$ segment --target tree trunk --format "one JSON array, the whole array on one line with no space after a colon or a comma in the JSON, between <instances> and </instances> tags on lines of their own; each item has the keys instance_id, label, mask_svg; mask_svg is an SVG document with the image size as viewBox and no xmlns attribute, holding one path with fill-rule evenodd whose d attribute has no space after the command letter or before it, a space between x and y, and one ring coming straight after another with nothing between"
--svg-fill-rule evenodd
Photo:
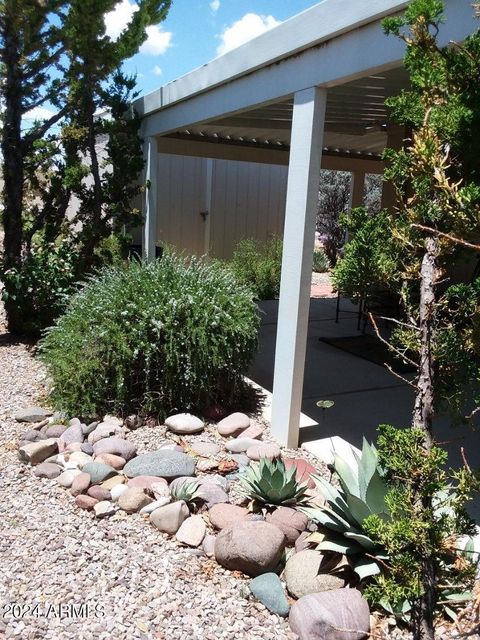
<instances>
[{"instance_id":1,"label":"tree trunk","mask_svg":"<svg viewBox=\"0 0 480 640\"><path fill-rule=\"evenodd\" d=\"M4 174L3 201L4 208L3 213L4 238L3 269L7 270L20 264L21 260L22 246L23 163L23 156L21 132L22 100L22 74L20 54L20 45L15 26L15 17L5 10L4 19L2 61L5 71L5 76L3 89L4 107L1 148L2 149ZM21 330L21 313L17 305L13 300L8 298L5 305L9 330L15 332Z\"/></svg>"},{"instance_id":2,"label":"tree trunk","mask_svg":"<svg viewBox=\"0 0 480 640\"><path fill-rule=\"evenodd\" d=\"M430 450L433 445L432 424L434 412L434 393L435 375L433 363L435 307L435 292L437 268L438 240L434 237L427 237L425 243L425 251L422 262L420 280L420 291L419 324L421 345L420 350L420 363L413 417L413 426L422 429L424 436L425 449ZM422 577L423 594L414 608L414 640L433 640L435 636L433 620L433 613L436 601L435 577L435 566L432 557L423 558ZM431 496L421 501L418 507L422 512L431 507Z\"/></svg>"}]
</instances>

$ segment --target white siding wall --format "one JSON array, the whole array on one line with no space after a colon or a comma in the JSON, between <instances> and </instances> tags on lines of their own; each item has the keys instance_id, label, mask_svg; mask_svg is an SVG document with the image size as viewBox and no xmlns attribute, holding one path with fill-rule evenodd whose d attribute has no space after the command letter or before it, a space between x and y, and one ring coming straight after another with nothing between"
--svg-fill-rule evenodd
<instances>
[{"instance_id":1,"label":"white siding wall","mask_svg":"<svg viewBox=\"0 0 480 640\"><path fill-rule=\"evenodd\" d=\"M285 166L214 159L212 174L212 196L210 212L210 255L221 258L230 257L234 247L242 238L251 237L266 239L273 234L282 236L285 208L287 170ZM199 212L207 210L207 159L167 154L159 154L157 241L169 243L189 253L204 254L206 224Z\"/></svg>"}]
</instances>

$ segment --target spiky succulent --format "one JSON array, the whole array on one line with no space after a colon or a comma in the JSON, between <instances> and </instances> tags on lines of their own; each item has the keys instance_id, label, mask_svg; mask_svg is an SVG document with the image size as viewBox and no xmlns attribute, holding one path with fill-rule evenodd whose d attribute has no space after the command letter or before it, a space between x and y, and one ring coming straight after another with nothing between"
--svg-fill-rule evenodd
<instances>
[{"instance_id":1,"label":"spiky succulent","mask_svg":"<svg viewBox=\"0 0 480 640\"><path fill-rule=\"evenodd\" d=\"M338 552L349 557L353 569L360 579L380 573L382 568L382 563L388 560L385 550L372 541L365 532L362 526L363 521L369 516L376 514L383 519L390 517L388 508L384 501L389 489L379 469L377 450L364 439L361 456L352 448L348 456L334 455L334 470L340 483L340 488L337 488L319 476L314 476L315 483L328 504L322 507L306 507L301 510L321 526L327 537L317 546L320 550Z\"/></svg>"},{"instance_id":2,"label":"spiky succulent","mask_svg":"<svg viewBox=\"0 0 480 640\"><path fill-rule=\"evenodd\" d=\"M172 502L178 501L182 500L188 504L191 503L200 498L200 484L193 479L183 479L181 482L175 481L170 486L170 493Z\"/></svg>"},{"instance_id":3,"label":"spiky succulent","mask_svg":"<svg viewBox=\"0 0 480 640\"><path fill-rule=\"evenodd\" d=\"M258 464L249 466L241 478L241 488L244 494L249 498L264 504L277 506L284 505L293 505L305 501L306 484L299 483L296 478L296 468L294 464L288 471L282 460L275 460L271 461L263 457Z\"/></svg>"}]
</instances>

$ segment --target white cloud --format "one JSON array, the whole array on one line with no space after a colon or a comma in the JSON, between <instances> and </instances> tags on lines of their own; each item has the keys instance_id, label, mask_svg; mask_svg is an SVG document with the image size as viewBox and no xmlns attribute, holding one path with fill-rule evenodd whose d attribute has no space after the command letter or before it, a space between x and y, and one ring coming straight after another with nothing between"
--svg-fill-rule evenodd
<instances>
[{"instance_id":1,"label":"white cloud","mask_svg":"<svg viewBox=\"0 0 480 640\"><path fill-rule=\"evenodd\" d=\"M129 0L120 0L113 10L105 15L105 21L106 33L112 40L116 40L131 20L134 12L138 10L138 6ZM171 45L172 33L164 30L162 26L157 25L153 25L146 28L147 39L140 48L140 53L151 55L162 55Z\"/></svg>"},{"instance_id":2,"label":"white cloud","mask_svg":"<svg viewBox=\"0 0 480 640\"><path fill-rule=\"evenodd\" d=\"M239 46L281 23L272 16L264 16L253 13L247 13L242 18L235 22L230 26L225 28L220 36L221 40L221 44L216 48L219 56Z\"/></svg>"},{"instance_id":3,"label":"white cloud","mask_svg":"<svg viewBox=\"0 0 480 640\"><path fill-rule=\"evenodd\" d=\"M163 73L163 72L160 66L156 65L155 65L153 69L153 74L157 76L161 76Z\"/></svg>"},{"instance_id":4,"label":"white cloud","mask_svg":"<svg viewBox=\"0 0 480 640\"><path fill-rule=\"evenodd\" d=\"M52 117L56 112L52 110L45 107L39 106L41 107L36 107L25 113L22 117L25 120L29 121L33 121L40 120L38 121L46 120Z\"/></svg>"},{"instance_id":5,"label":"white cloud","mask_svg":"<svg viewBox=\"0 0 480 640\"><path fill-rule=\"evenodd\" d=\"M211 0L210 5L211 10L213 14L217 13L219 9L221 4L220 0Z\"/></svg>"},{"instance_id":6,"label":"white cloud","mask_svg":"<svg viewBox=\"0 0 480 640\"><path fill-rule=\"evenodd\" d=\"M146 27L147 39L140 48L140 53L148 55L163 55L171 45L172 33L163 30L162 26L154 26Z\"/></svg>"}]
</instances>

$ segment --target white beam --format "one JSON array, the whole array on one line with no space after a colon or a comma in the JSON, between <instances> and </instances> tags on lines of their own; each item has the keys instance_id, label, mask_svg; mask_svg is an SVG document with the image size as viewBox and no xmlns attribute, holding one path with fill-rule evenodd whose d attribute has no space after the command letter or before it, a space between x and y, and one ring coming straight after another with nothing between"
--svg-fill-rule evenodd
<instances>
[{"instance_id":1,"label":"white beam","mask_svg":"<svg viewBox=\"0 0 480 640\"><path fill-rule=\"evenodd\" d=\"M157 192L158 170L158 156L157 141L155 137L148 137L144 143L145 175L146 188L145 189L143 213L144 213L143 256L147 261L151 261L155 259L156 249L157 216Z\"/></svg>"},{"instance_id":2,"label":"white beam","mask_svg":"<svg viewBox=\"0 0 480 640\"><path fill-rule=\"evenodd\" d=\"M294 104L285 219L280 298L279 305L272 406L272 434L284 445L295 448L298 444L308 322L316 211L327 92L323 89L313 87L296 93L294 97Z\"/></svg>"}]
</instances>

